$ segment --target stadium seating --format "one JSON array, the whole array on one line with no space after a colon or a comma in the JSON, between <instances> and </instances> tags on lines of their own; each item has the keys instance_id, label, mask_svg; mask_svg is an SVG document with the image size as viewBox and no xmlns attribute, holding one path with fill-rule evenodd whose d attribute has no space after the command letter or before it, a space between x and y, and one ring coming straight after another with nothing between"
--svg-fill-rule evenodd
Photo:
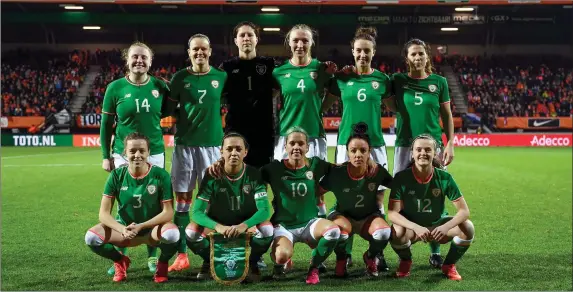
<instances>
[{"instance_id":1,"label":"stadium seating","mask_svg":"<svg viewBox=\"0 0 573 292\"><path fill-rule=\"evenodd\" d=\"M2 99L3 103L2 110L2 116L45 116L68 108L68 104L76 91L83 81L88 68L88 60L89 52L81 51L74 51L67 54L54 54L49 52L37 51L32 52L21 50L8 52L3 54L1 73Z\"/></svg>"}]
</instances>

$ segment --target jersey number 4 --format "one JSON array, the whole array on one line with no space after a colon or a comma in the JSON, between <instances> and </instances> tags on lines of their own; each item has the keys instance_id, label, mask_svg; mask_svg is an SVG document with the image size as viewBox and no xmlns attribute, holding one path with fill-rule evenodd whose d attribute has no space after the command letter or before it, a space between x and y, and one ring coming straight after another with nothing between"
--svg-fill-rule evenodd
<instances>
[{"instance_id":1,"label":"jersey number 4","mask_svg":"<svg viewBox=\"0 0 573 292\"><path fill-rule=\"evenodd\" d=\"M150 112L149 111L150 106L147 99L143 99L140 106L139 99L135 99L136 105L137 114L138 113L140 113L140 107L146 109L146 112Z\"/></svg>"},{"instance_id":2,"label":"jersey number 4","mask_svg":"<svg viewBox=\"0 0 573 292\"><path fill-rule=\"evenodd\" d=\"M304 79L300 79L300 80L297 85L297 88L300 88L301 92L304 93L305 86Z\"/></svg>"}]
</instances>

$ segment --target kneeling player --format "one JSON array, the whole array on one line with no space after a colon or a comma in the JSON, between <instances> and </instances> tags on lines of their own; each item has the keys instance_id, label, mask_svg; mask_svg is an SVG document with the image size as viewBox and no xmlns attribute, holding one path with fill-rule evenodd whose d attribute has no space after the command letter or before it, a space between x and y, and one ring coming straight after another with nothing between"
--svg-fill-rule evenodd
<instances>
[{"instance_id":1,"label":"kneeling player","mask_svg":"<svg viewBox=\"0 0 573 292\"><path fill-rule=\"evenodd\" d=\"M377 172L374 176L367 177L369 159L370 160L371 150L370 137L366 134L367 124L359 123L353 126L353 133L349 138L345 146L349 161L333 168L320 182L321 192L332 191L336 198L336 203L328 218L338 225L341 230L341 236L335 249L335 253L337 258L335 272L336 277L347 276L347 244L349 236L355 233L370 242L369 249L363 254L363 259L366 264L366 274L373 276L378 276L378 269L375 256L382 254L381 260L385 263L382 252L386 246L390 237L390 228L378 206L378 202L383 200L383 190L379 191L380 186L389 187L392 181L392 177L382 165L378 165Z\"/></svg>"},{"instance_id":2,"label":"kneeling player","mask_svg":"<svg viewBox=\"0 0 573 292\"><path fill-rule=\"evenodd\" d=\"M221 153L224 160L224 174L220 180L206 173L196 198L192 213L192 222L186 227L187 242L190 249L204 260L202 267L196 278L205 279L210 276L209 239L202 235L215 231L228 237L234 237L249 231L256 233L251 241L250 270L250 280L257 282L260 278L260 272L257 263L258 259L268 250L272 240L273 228L268 220L271 213L266 190L266 185L261 179L260 173L256 168L246 165L243 161L247 154L248 146L244 138L238 133L230 133L224 136Z\"/></svg>"},{"instance_id":3,"label":"kneeling player","mask_svg":"<svg viewBox=\"0 0 573 292\"><path fill-rule=\"evenodd\" d=\"M317 218L318 186L319 180L331 169L331 164L317 157L305 158L309 148L309 137L303 129L294 126L286 132L286 144L285 148L288 155L287 159L273 162L263 167L261 172L264 180L270 184L274 195L273 204L275 212L271 221L274 225L274 239L271 256L275 263L274 277L284 277L285 267L291 260L293 253L293 247L296 242L303 242L314 248L310 265L306 280L307 284L319 284L319 272L318 268L332 252L340 236L340 228L330 220Z\"/></svg>"},{"instance_id":4,"label":"kneeling player","mask_svg":"<svg viewBox=\"0 0 573 292\"><path fill-rule=\"evenodd\" d=\"M466 203L452 176L435 165L439 165L436 158L437 141L429 135L421 135L413 140L411 149L413 166L396 174L391 189L389 209L389 219L393 222L391 244L400 258L400 264L396 273L397 277L409 277L412 261L412 257L410 248L411 244L417 241L435 241L443 244L452 241L449 251L442 266L442 271L450 280L462 280L456 269L455 264L468 249L474 237L474 227L472 222L468 220L470 212ZM448 216L444 203L446 197L452 201L457 210L456 216Z\"/></svg>"},{"instance_id":5,"label":"kneeling player","mask_svg":"<svg viewBox=\"0 0 573 292\"><path fill-rule=\"evenodd\" d=\"M148 163L150 144L147 137L138 133L131 133L125 139L125 156L128 160L128 166L114 169L111 173L106 183L100 207L99 216L100 223L89 229L85 236L85 242L96 254L114 261L115 271L113 281L118 282L126 279L126 272L131 260L116 250L114 246L123 247L131 247L146 244L159 247L161 251L153 281L158 283L167 281L168 267L168 261L176 252L176 244L180 236L177 226L170 222L173 215L173 196L170 175L166 170ZM118 200L118 221L110 214L115 200Z\"/></svg>"}]
</instances>

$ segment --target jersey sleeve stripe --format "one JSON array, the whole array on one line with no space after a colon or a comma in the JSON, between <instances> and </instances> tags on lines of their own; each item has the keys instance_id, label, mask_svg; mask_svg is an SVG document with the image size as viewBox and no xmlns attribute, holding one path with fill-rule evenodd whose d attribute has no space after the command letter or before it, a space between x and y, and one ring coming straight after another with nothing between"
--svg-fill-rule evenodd
<instances>
[{"instance_id":1,"label":"jersey sleeve stripe","mask_svg":"<svg viewBox=\"0 0 573 292\"><path fill-rule=\"evenodd\" d=\"M267 197L267 193L265 192L259 192L261 193L256 193L254 196L255 201L257 199L259 199L265 197Z\"/></svg>"},{"instance_id":2,"label":"jersey sleeve stripe","mask_svg":"<svg viewBox=\"0 0 573 292\"><path fill-rule=\"evenodd\" d=\"M103 111L101 112L108 115L116 115L116 113L112 113Z\"/></svg>"},{"instance_id":3,"label":"jersey sleeve stripe","mask_svg":"<svg viewBox=\"0 0 573 292\"><path fill-rule=\"evenodd\" d=\"M451 102L452 101L448 101L440 103L441 104L447 104Z\"/></svg>"},{"instance_id":4,"label":"jersey sleeve stripe","mask_svg":"<svg viewBox=\"0 0 573 292\"><path fill-rule=\"evenodd\" d=\"M452 201L452 202L456 202L463 198L463 196L460 196L460 197Z\"/></svg>"},{"instance_id":5,"label":"jersey sleeve stripe","mask_svg":"<svg viewBox=\"0 0 573 292\"><path fill-rule=\"evenodd\" d=\"M115 197L111 195L103 194L104 197L111 198L115 198Z\"/></svg>"},{"instance_id":6,"label":"jersey sleeve stripe","mask_svg":"<svg viewBox=\"0 0 573 292\"><path fill-rule=\"evenodd\" d=\"M208 202L210 201L206 199L201 197L197 197L197 198L206 202Z\"/></svg>"}]
</instances>

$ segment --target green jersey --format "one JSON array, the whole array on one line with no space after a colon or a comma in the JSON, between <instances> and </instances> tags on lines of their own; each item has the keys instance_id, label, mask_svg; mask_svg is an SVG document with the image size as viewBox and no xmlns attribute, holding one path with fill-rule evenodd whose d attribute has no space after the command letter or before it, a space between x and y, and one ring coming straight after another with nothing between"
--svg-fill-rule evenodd
<instances>
[{"instance_id":1,"label":"green jersey","mask_svg":"<svg viewBox=\"0 0 573 292\"><path fill-rule=\"evenodd\" d=\"M118 213L119 221L126 225L133 223L142 223L147 221L160 214L163 208L163 202L173 201L173 195L170 175L165 169L149 164L149 170L147 174L139 178L134 178L129 172L127 166L116 168L110 174L105 185L103 196L114 198L118 204Z\"/></svg>"},{"instance_id":2,"label":"green jersey","mask_svg":"<svg viewBox=\"0 0 573 292\"><path fill-rule=\"evenodd\" d=\"M317 157L313 157L308 159L308 164L298 169L292 169L287 166L286 160L280 161L276 160L262 167L261 172L264 181L270 184L272 190L274 195L272 205L274 209L274 213L271 219L273 225L280 224L289 229L304 227L311 219L316 218L318 213L317 198L319 183L320 179L330 170L331 164Z\"/></svg>"},{"instance_id":3,"label":"green jersey","mask_svg":"<svg viewBox=\"0 0 573 292\"><path fill-rule=\"evenodd\" d=\"M281 88L281 92L283 99L282 106L279 117L279 132L280 136L286 136L287 130L294 126L299 126L306 130L310 138L324 137L325 133L323 126L321 108L323 95L333 75L326 73L326 65L313 58L308 65L301 66L297 66L288 61L273 70L273 76Z\"/></svg>"},{"instance_id":4,"label":"green jersey","mask_svg":"<svg viewBox=\"0 0 573 292\"><path fill-rule=\"evenodd\" d=\"M383 98L387 98L391 94L390 83L390 78L385 74L377 70L373 69L370 74L358 74L354 72L348 74L341 72L335 74L336 82L333 82L330 90L334 95L341 96L343 107L342 119L339 128L338 141L338 145L345 145L352 134L352 125L360 122L364 122L368 125L368 129L367 133L371 140L372 147L378 147L385 146L382 132L381 121L381 103Z\"/></svg>"},{"instance_id":5,"label":"green jersey","mask_svg":"<svg viewBox=\"0 0 573 292\"><path fill-rule=\"evenodd\" d=\"M204 201L208 203L208 209L205 214L213 221L227 226L236 225L245 222L250 227L260 223L269 218L271 212L267 213L267 217L252 223L248 221L258 210L257 206L262 202L268 205L268 200L266 188L266 184L262 181L260 173L257 169L251 166L244 165L241 171L236 176L224 176L220 179L215 178L206 173L199 190L197 194L197 199ZM199 224L208 228L215 229L215 224L196 222ZM193 217L195 222L196 215L194 208ZM206 210L197 210L204 212Z\"/></svg>"},{"instance_id":6,"label":"green jersey","mask_svg":"<svg viewBox=\"0 0 573 292\"><path fill-rule=\"evenodd\" d=\"M336 201L334 209L343 215L355 220L361 220L379 211L377 197L379 187L382 186L389 188L392 181L392 177L384 167L378 164L378 170L375 176L371 177L365 177L357 178L351 177L348 168L350 163L346 162L339 166L336 166L321 180L320 185L324 191L332 191L336 197Z\"/></svg>"},{"instance_id":7,"label":"green jersey","mask_svg":"<svg viewBox=\"0 0 573 292\"><path fill-rule=\"evenodd\" d=\"M143 134L149 138L150 142L150 151L151 155L159 154L165 152L163 134L160 125L162 105L165 98L169 98L169 87L161 80L150 75L148 81L142 84L138 85L131 82L126 77L113 81L107 86L103 102L102 113L107 114L116 115L116 123L115 136L113 140L112 149L114 153L122 154L124 150L124 140L126 136L134 132L138 132Z\"/></svg>"},{"instance_id":8,"label":"green jersey","mask_svg":"<svg viewBox=\"0 0 573 292\"><path fill-rule=\"evenodd\" d=\"M449 92L447 82L445 78L435 74L430 74L426 79L415 79L408 76L407 73L397 73L392 76L392 87L396 102L397 107L396 142L396 146L409 147L414 137L423 134L430 134L442 147L442 129L440 125L440 105L446 103L450 102Z\"/></svg>"},{"instance_id":9,"label":"green jersey","mask_svg":"<svg viewBox=\"0 0 573 292\"><path fill-rule=\"evenodd\" d=\"M414 173L412 168L408 168L396 174L391 187L390 201L400 201L402 206L400 213L406 218L411 221L422 226L427 227L434 225L441 218L448 215L445 206L445 200L446 196L450 201L455 201L461 198L462 194L459 189L452 176L443 170L434 167L434 172L428 181L424 182L417 178Z\"/></svg>"},{"instance_id":10,"label":"green jersey","mask_svg":"<svg viewBox=\"0 0 573 292\"><path fill-rule=\"evenodd\" d=\"M172 94L171 98L180 104L180 108L176 123L175 144L194 147L206 147L219 146L223 137L223 133L222 120L220 112L221 108L221 99L223 88L227 78L227 73L211 66L209 71L205 73L198 73L192 72L190 68L183 69L174 74L171 82Z\"/></svg>"}]
</instances>

